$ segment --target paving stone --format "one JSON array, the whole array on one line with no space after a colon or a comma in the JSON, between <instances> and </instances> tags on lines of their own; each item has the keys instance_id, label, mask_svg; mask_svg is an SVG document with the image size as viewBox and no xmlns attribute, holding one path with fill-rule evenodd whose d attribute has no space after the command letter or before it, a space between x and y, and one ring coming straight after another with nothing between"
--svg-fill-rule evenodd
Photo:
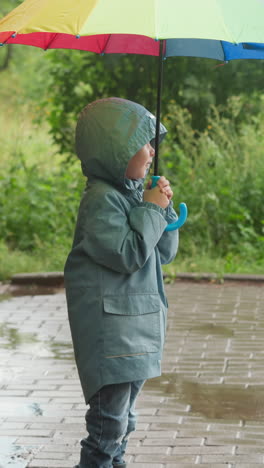
<instances>
[{"instance_id":1,"label":"paving stone","mask_svg":"<svg viewBox=\"0 0 264 468\"><path fill-rule=\"evenodd\" d=\"M171 455L155 454L153 458L151 455L138 455L135 457L135 461L146 463L150 461L150 457L155 460L155 462L164 464L169 463L181 464L184 463L194 464L196 460L196 456L190 455L186 453L185 455L178 455L180 456L175 455Z\"/></svg>"},{"instance_id":2,"label":"paving stone","mask_svg":"<svg viewBox=\"0 0 264 468\"><path fill-rule=\"evenodd\" d=\"M53 432L52 430L34 429L35 430L16 428L8 429L4 427L5 428L0 428L0 436L15 436L20 437L24 436L29 437L51 437Z\"/></svg>"},{"instance_id":3,"label":"paving stone","mask_svg":"<svg viewBox=\"0 0 264 468\"><path fill-rule=\"evenodd\" d=\"M129 463L129 468L163 468L164 465L162 464L158 464L154 462L154 463L150 461L149 463ZM175 464L173 467L173 468L177 468Z\"/></svg>"},{"instance_id":4,"label":"paving stone","mask_svg":"<svg viewBox=\"0 0 264 468\"><path fill-rule=\"evenodd\" d=\"M71 460L47 460L37 459L38 458L35 459L29 463L28 468L72 468L72 464L73 465Z\"/></svg>"},{"instance_id":5,"label":"paving stone","mask_svg":"<svg viewBox=\"0 0 264 468\"><path fill-rule=\"evenodd\" d=\"M201 464L198 459L198 462L194 464L200 466L201 465L202 468L232 468L232 467L225 463L221 464L217 463L210 464L212 463L203 463ZM194 468L194 465L192 464L184 464L186 463L180 464L172 464L168 463L167 465L166 463L166 468ZM258 466L259 468L259 465Z\"/></svg>"},{"instance_id":6,"label":"paving stone","mask_svg":"<svg viewBox=\"0 0 264 468\"><path fill-rule=\"evenodd\" d=\"M161 439L168 438L175 438L177 434L177 432L175 431L154 431L150 430L146 431L142 431L136 430L138 431L134 432L130 435L130 439L133 438L138 438L142 440L153 437Z\"/></svg>"},{"instance_id":7,"label":"paving stone","mask_svg":"<svg viewBox=\"0 0 264 468\"><path fill-rule=\"evenodd\" d=\"M185 454L188 450L188 454L201 455L231 454L234 452L234 446L230 445L224 445L222 446L202 446L196 447L198 446L191 447L193 446L188 446L188 449L186 449L186 446L182 447L177 446L172 449L172 455L176 455Z\"/></svg>"},{"instance_id":8,"label":"paving stone","mask_svg":"<svg viewBox=\"0 0 264 468\"><path fill-rule=\"evenodd\" d=\"M20 422L19 423L16 419L16 422L12 422L8 421L1 422L0 430L10 430L14 429L18 430L25 429L27 425L26 423ZM5 435L7 435L6 433Z\"/></svg>"},{"instance_id":9,"label":"paving stone","mask_svg":"<svg viewBox=\"0 0 264 468\"><path fill-rule=\"evenodd\" d=\"M60 460L65 460L65 452L43 451L43 452L37 454L37 459L40 460L53 460L51 461ZM54 448L53 449L54 451Z\"/></svg>"},{"instance_id":10,"label":"paving stone","mask_svg":"<svg viewBox=\"0 0 264 468\"><path fill-rule=\"evenodd\" d=\"M262 464L264 463L263 459L263 455L259 454L254 454L236 455L230 456L232 455L222 455L215 454L213 455L202 455L202 463L220 463L218 462L234 464L241 462L244 463L249 463L249 462Z\"/></svg>"},{"instance_id":11,"label":"paving stone","mask_svg":"<svg viewBox=\"0 0 264 468\"><path fill-rule=\"evenodd\" d=\"M256 463L252 463L248 462L250 463L237 463L235 466L235 468L260 468L262 464L263 467L263 463L255 464Z\"/></svg>"},{"instance_id":12,"label":"paving stone","mask_svg":"<svg viewBox=\"0 0 264 468\"><path fill-rule=\"evenodd\" d=\"M79 445L72 446L72 444L58 443L58 441L47 441L45 445L44 443L43 446L42 445L38 454L42 459L42 452L49 453L49 452L56 453L60 454L59 453L63 454L68 458L70 454L74 453L78 453L79 455ZM47 456L48 459L51 456Z\"/></svg>"}]
</instances>

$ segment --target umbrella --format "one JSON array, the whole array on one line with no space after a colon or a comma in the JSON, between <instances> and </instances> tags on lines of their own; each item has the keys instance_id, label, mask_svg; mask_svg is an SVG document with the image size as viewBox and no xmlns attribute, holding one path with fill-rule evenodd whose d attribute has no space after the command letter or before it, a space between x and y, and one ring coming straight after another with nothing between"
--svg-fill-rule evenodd
<instances>
[{"instance_id":1,"label":"umbrella","mask_svg":"<svg viewBox=\"0 0 264 468\"><path fill-rule=\"evenodd\" d=\"M183 56L202 57L225 61L236 59L264 59L264 0L172 0L132 0L58 0L27 0L0 20L0 45L9 44L21 44L39 47L44 49L63 48L85 50L102 54L109 53L129 53L159 56L158 89L157 93L156 150L154 173L157 180L158 168L158 145L160 121L162 79L164 58L172 56ZM180 204L180 216L178 222L167 229L179 228L185 221L187 216L186 204Z\"/></svg>"}]
</instances>

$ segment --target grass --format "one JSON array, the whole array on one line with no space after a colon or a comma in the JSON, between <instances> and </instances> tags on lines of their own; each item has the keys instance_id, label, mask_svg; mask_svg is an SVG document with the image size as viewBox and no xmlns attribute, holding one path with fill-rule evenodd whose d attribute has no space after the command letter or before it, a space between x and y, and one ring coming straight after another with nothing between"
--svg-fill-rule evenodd
<instances>
[{"instance_id":1,"label":"grass","mask_svg":"<svg viewBox=\"0 0 264 468\"><path fill-rule=\"evenodd\" d=\"M9 249L5 243L1 242L0 245L0 281L6 281L14 275L20 273L29 273L46 272L63 271L64 264L66 260L66 256L70 249L71 241L65 244L53 246L54 245L43 245L36 251L32 253L23 252L16 249Z\"/></svg>"},{"instance_id":2,"label":"grass","mask_svg":"<svg viewBox=\"0 0 264 468\"><path fill-rule=\"evenodd\" d=\"M198 275L202 273L213 273L217 275L217 277L221 278L226 274L246 274L251 275L256 274L263 275L264 267L264 260L258 263L254 261L250 262L250 259L237 256L239 255L226 258L215 257L211 256L206 253L192 257L182 257L180 251L175 260L169 265L164 266L163 269L170 279L176 278L178 273L197 273Z\"/></svg>"},{"instance_id":3,"label":"grass","mask_svg":"<svg viewBox=\"0 0 264 468\"><path fill-rule=\"evenodd\" d=\"M15 249L9 250L5 243L0 243L0 280L3 281L7 280L15 274L22 273L29 273L63 271L64 266L71 244L71 239L68 239L65 243L57 245L41 245L38 250L32 253L23 252ZM206 252L188 257L182 255L180 250L175 260L169 265L163 267L164 273L172 280L176 278L178 273L215 273L217 277L222 278L224 274L230 273L251 274L263 274L264 268L264 261L254 262L250 262L250 258L243 258L239 256L231 256L227 258L222 258L210 256Z\"/></svg>"}]
</instances>

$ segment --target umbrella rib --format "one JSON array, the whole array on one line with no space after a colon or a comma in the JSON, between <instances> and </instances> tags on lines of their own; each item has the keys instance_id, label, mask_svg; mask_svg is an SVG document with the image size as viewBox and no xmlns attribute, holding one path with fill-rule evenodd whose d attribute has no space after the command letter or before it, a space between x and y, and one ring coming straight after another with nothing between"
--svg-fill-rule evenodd
<instances>
[{"instance_id":1,"label":"umbrella rib","mask_svg":"<svg viewBox=\"0 0 264 468\"><path fill-rule=\"evenodd\" d=\"M49 49L51 45L54 41L58 35L58 33L55 33L51 40L50 40L48 44L44 49L45 50Z\"/></svg>"},{"instance_id":2,"label":"umbrella rib","mask_svg":"<svg viewBox=\"0 0 264 468\"><path fill-rule=\"evenodd\" d=\"M224 65L228 63L230 61L226 60L225 52L223 44L223 43L222 39L220 42L223 53L224 59L222 65Z\"/></svg>"},{"instance_id":3,"label":"umbrella rib","mask_svg":"<svg viewBox=\"0 0 264 468\"><path fill-rule=\"evenodd\" d=\"M7 44L10 38L12 38L13 35L17 33L13 32L2 42L0 42L0 45L3 46Z\"/></svg>"},{"instance_id":4,"label":"umbrella rib","mask_svg":"<svg viewBox=\"0 0 264 468\"><path fill-rule=\"evenodd\" d=\"M219 13L219 18L221 18L222 24L222 25L224 29L227 34L227 35L231 36L231 34L228 30L223 14L222 9L221 10L220 6L218 2L216 5L216 7ZM232 37L229 38L231 39L230 42L233 43L237 43L232 34Z\"/></svg>"},{"instance_id":5,"label":"umbrella rib","mask_svg":"<svg viewBox=\"0 0 264 468\"><path fill-rule=\"evenodd\" d=\"M109 42L112 35L113 34L109 34L102 50L101 53L104 54Z\"/></svg>"}]
</instances>

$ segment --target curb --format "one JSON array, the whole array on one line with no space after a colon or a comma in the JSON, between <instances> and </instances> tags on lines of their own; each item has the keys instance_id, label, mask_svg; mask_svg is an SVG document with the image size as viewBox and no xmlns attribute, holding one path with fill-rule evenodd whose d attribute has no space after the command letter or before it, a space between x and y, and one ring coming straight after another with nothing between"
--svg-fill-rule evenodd
<instances>
[{"instance_id":1,"label":"curb","mask_svg":"<svg viewBox=\"0 0 264 468\"><path fill-rule=\"evenodd\" d=\"M213 273L180 273L176 275L176 280L200 281L220 281L218 282L226 281L251 282L264 283L264 275L237 274L225 274L221 276Z\"/></svg>"},{"instance_id":2,"label":"curb","mask_svg":"<svg viewBox=\"0 0 264 468\"><path fill-rule=\"evenodd\" d=\"M54 287L64 287L64 277L63 272L50 272L46 273L31 273L17 274L11 277L11 285L22 286L28 285L32 285Z\"/></svg>"},{"instance_id":3,"label":"curb","mask_svg":"<svg viewBox=\"0 0 264 468\"><path fill-rule=\"evenodd\" d=\"M11 277L11 285L18 286L33 285L53 287L64 287L64 277L63 272L52 272L46 273L33 273L17 274ZM212 273L178 273L175 278L175 280L196 281L220 281L218 282L227 281L249 282L258 283L264 283L264 275L235 274L225 274L222 276ZM168 275L164 275L164 278L168 278Z\"/></svg>"}]
</instances>

